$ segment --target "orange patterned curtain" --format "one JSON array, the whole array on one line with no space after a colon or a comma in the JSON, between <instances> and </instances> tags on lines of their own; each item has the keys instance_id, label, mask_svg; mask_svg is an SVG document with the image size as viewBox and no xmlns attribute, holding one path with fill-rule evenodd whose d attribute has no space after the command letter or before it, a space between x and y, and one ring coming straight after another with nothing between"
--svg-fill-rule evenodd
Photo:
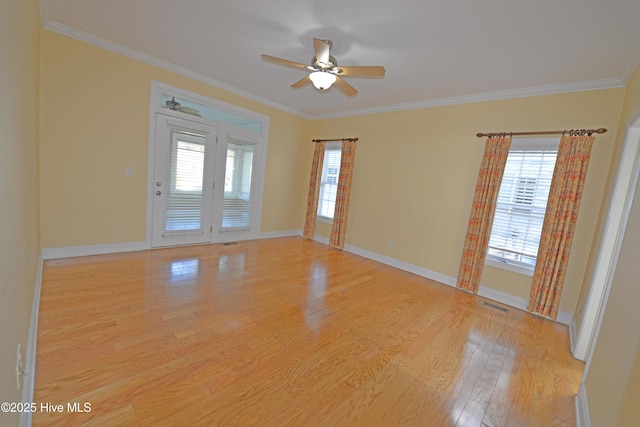
<instances>
[{"instance_id":1,"label":"orange patterned curtain","mask_svg":"<svg viewBox=\"0 0 640 427\"><path fill-rule=\"evenodd\" d=\"M335 209L329 244L330 246L341 250L344 246L347 223L348 209L350 197L356 146L355 141L349 140L344 140L342 144L341 162L339 175Z\"/></svg>"},{"instance_id":2,"label":"orange patterned curtain","mask_svg":"<svg viewBox=\"0 0 640 427\"><path fill-rule=\"evenodd\" d=\"M315 142L315 148L311 171L310 183L308 192L307 207L303 235L305 238L312 239L315 231L316 221L318 206L319 192L321 183L323 163L325 151L325 141Z\"/></svg>"},{"instance_id":3,"label":"orange patterned curtain","mask_svg":"<svg viewBox=\"0 0 640 427\"><path fill-rule=\"evenodd\" d=\"M479 289L480 279L484 265L499 191L511 143L511 137L494 137L487 139L477 182L463 251L457 281L457 287L475 293Z\"/></svg>"},{"instance_id":4,"label":"orange patterned curtain","mask_svg":"<svg viewBox=\"0 0 640 427\"><path fill-rule=\"evenodd\" d=\"M575 228L594 137L585 135L564 135L561 139L546 210L528 307L529 311L554 319L556 318Z\"/></svg>"}]
</instances>

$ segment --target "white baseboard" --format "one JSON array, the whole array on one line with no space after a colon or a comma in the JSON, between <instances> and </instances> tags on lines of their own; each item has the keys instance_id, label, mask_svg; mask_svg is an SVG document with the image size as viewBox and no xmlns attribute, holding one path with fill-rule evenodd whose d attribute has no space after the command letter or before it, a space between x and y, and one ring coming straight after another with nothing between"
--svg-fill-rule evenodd
<instances>
[{"instance_id":1,"label":"white baseboard","mask_svg":"<svg viewBox=\"0 0 640 427\"><path fill-rule=\"evenodd\" d=\"M481 285L478 291L478 295L527 312L528 300L500 291ZM559 311L556 319L549 319L565 325L570 325L573 320L573 315L563 311Z\"/></svg>"},{"instance_id":2,"label":"white baseboard","mask_svg":"<svg viewBox=\"0 0 640 427\"><path fill-rule=\"evenodd\" d=\"M581 383L577 395L575 396L576 416L576 423L577 427L591 427L591 422L589 412L588 403L585 385L584 383Z\"/></svg>"},{"instance_id":3,"label":"white baseboard","mask_svg":"<svg viewBox=\"0 0 640 427\"><path fill-rule=\"evenodd\" d=\"M520 310L527 311L527 302L525 299L491 288L480 284L477 294L485 298L493 300Z\"/></svg>"},{"instance_id":4,"label":"white baseboard","mask_svg":"<svg viewBox=\"0 0 640 427\"><path fill-rule=\"evenodd\" d=\"M26 359L24 370L22 397L22 403L30 403L34 402L34 393L36 360L37 338L40 299L42 284L43 260L42 250L39 258L33 297L28 340L25 357ZM30 427L32 424L32 412L26 411L21 413L20 420L20 427Z\"/></svg>"},{"instance_id":5,"label":"white baseboard","mask_svg":"<svg viewBox=\"0 0 640 427\"><path fill-rule=\"evenodd\" d=\"M299 236L302 234L302 230L298 229L296 230L288 230L278 231L264 232L260 232L259 237L260 239L271 238L290 237L295 236Z\"/></svg>"},{"instance_id":6,"label":"white baseboard","mask_svg":"<svg viewBox=\"0 0 640 427\"><path fill-rule=\"evenodd\" d=\"M119 253L126 252L135 252L150 249L150 247L144 240L139 242L119 243L68 247L46 248L42 248L42 256L44 260L62 258ZM302 231L298 229L296 230L289 230L266 232L261 232L256 238L260 239L297 236L301 235Z\"/></svg>"},{"instance_id":7,"label":"white baseboard","mask_svg":"<svg viewBox=\"0 0 640 427\"><path fill-rule=\"evenodd\" d=\"M128 243L106 244L68 247L48 248L42 248L43 260L61 258L65 258L81 256L98 255L115 253L139 251L149 249L146 242L132 242Z\"/></svg>"},{"instance_id":8,"label":"white baseboard","mask_svg":"<svg viewBox=\"0 0 640 427\"><path fill-rule=\"evenodd\" d=\"M578 334L575 316L572 316L569 324L569 328L570 346L572 355L574 355L576 346L576 342Z\"/></svg>"},{"instance_id":9,"label":"white baseboard","mask_svg":"<svg viewBox=\"0 0 640 427\"><path fill-rule=\"evenodd\" d=\"M569 331L571 335L571 323L574 322L574 316L570 313L569 313L559 310L558 312L556 321L565 325L569 326Z\"/></svg>"},{"instance_id":10,"label":"white baseboard","mask_svg":"<svg viewBox=\"0 0 640 427\"><path fill-rule=\"evenodd\" d=\"M351 253L421 276L455 288L457 282L457 278L405 262L351 245L345 245L344 250ZM512 307L520 310L527 311L528 300L524 299L483 285L480 285L477 295ZM556 321L563 324L568 325L572 322L573 316L569 313L559 311ZM329 239L323 236L315 236L314 240L324 244L328 244Z\"/></svg>"},{"instance_id":11,"label":"white baseboard","mask_svg":"<svg viewBox=\"0 0 640 427\"><path fill-rule=\"evenodd\" d=\"M456 286L457 279L453 277L409 263L351 245L346 245L344 249L347 251L384 264L433 280L454 287Z\"/></svg>"}]
</instances>

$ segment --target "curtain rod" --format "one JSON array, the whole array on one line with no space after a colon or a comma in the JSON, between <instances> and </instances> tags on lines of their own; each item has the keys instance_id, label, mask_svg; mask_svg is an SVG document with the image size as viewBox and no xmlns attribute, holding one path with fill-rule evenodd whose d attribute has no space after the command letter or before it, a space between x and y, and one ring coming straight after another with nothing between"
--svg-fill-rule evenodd
<instances>
[{"instance_id":1,"label":"curtain rod","mask_svg":"<svg viewBox=\"0 0 640 427\"><path fill-rule=\"evenodd\" d=\"M343 138L339 139L315 139L311 141L316 142L325 142L344 141L348 141L357 142L358 140L358 138Z\"/></svg>"},{"instance_id":2,"label":"curtain rod","mask_svg":"<svg viewBox=\"0 0 640 427\"><path fill-rule=\"evenodd\" d=\"M574 130L552 131L521 132L502 132L482 133L478 133L476 137L481 137L508 136L540 135L562 135L567 134L574 135L592 135L593 133L602 134L608 131L604 128L600 128L598 129L580 129Z\"/></svg>"}]
</instances>

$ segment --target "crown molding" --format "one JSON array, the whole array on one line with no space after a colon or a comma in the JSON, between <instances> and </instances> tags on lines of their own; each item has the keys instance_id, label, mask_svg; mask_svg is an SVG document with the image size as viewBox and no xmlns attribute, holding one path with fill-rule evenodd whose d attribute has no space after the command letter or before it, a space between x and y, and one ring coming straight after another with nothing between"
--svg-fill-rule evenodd
<instances>
[{"instance_id":1,"label":"crown molding","mask_svg":"<svg viewBox=\"0 0 640 427\"><path fill-rule=\"evenodd\" d=\"M540 86L509 90L491 92L435 99L370 108L355 110L332 114L320 115L314 115L312 119L328 119L371 114L392 112L445 106L519 98L564 93L625 87L626 83L621 78L606 78L586 81Z\"/></svg>"},{"instance_id":2,"label":"crown molding","mask_svg":"<svg viewBox=\"0 0 640 427\"><path fill-rule=\"evenodd\" d=\"M124 46L66 25L56 21L48 21L43 28L90 44L131 58L175 73L226 91L276 109L298 116L308 119L312 119L312 117L304 113L284 106L231 85L222 82L202 74L177 65L172 63ZM41 13L44 20L46 17Z\"/></svg>"},{"instance_id":3,"label":"crown molding","mask_svg":"<svg viewBox=\"0 0 640 427\"><path fill-rule=\"evenodd\" d=\"M427 100L323 114L310 115L300 111L292 109L267 99L183 67L71 27L56 21L50 21L44 24L43 28L111 51L158 67L226 91L276 109L310 120L317 120L339 118L445 106L510 99L564 93L625 87L636 68L640 63L640 39L637 44L637 49L625 68L624 78L606 78L579 82L556 84L509 90L482 93ZM44 23L47 18L47 0L40 0L41 18Z\"/></svg>"}]
</instances>

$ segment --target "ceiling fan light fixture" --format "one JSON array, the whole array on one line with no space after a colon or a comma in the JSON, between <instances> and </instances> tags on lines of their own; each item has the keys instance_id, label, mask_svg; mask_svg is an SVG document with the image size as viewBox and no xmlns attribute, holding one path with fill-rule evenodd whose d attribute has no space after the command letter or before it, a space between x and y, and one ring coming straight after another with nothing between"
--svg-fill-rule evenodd
<instances>
[{"instance_id":1,"label":"ceiling fan light fixture","mask_svg":"<svg viewBox=\"0 0 640 427\"><path fill-rule=\"evenodd\" d=\"M323 71L315 71L310 74L309 77L313 83L314 87L320 90L325 90L330 88L332 84L336 82L336 76L331 73Z\"/></svg>"},{"instance_id":2,"label":"ceiling fan light fixture","mask_svg":"<svg viewBox=\"0 0 640 427\"><path fill-rule=\"evenodd\" d=\"M300 63L284 59L263 54L261 56L263 61L294 68L301 69L309 73L302 78L290 86L294 89L299 89L311 82L316 89L323 91L327 90L335 83L337 89L345 95L349 97L357 95L358 91L341 77L377 77L382 78L385 74L385 69L381 66L356 66L338 67L338 62L330 53L332 46L332 41L314 38L314 55L311 60L311 64L307 65Z\"/></svg>"}]
</instances>

